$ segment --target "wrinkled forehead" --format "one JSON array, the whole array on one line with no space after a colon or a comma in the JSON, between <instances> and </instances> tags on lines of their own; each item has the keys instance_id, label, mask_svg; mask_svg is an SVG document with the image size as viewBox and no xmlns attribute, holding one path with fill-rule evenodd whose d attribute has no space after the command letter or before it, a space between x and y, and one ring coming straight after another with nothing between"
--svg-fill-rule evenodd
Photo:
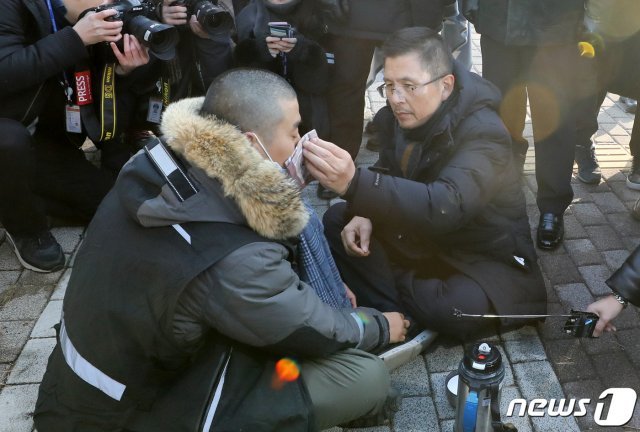
<instances>
[{"instance_id":1,"label":"wrinkled forehead","mask_svg":"<svg viewBox=\"0 0 640 432\"><path fill-rule=\"evenodd\" d=\"M393 57L385 57L383 76L385 81L422 81L431 79L430 72L421 57L418 53L410 53Z\"/></svg>"}]
</instances>

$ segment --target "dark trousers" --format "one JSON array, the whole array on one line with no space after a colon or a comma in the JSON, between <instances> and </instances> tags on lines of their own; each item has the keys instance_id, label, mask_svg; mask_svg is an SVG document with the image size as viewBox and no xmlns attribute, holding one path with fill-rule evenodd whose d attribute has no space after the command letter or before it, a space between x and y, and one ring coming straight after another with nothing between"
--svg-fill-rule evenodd
<instances>
[{"instance_id":1,"label":"dark trousers","mask_svg":"<svg viewBox=\"0 0 640 432\"><path fill-rule=\"evenodd\" d=\"M34 235L48 229L46 214L85 223L90 220L102 199L111 187L115 179L113 174L99 169L87 161L82 151L67 140L66 133L47 130L37 130L33 138L21 123L8 119L0 119L0 221L8 232L18 235Z\"/></svg>"},{"instance_id":2,"label":"dark trousers","mask_svg":"<svg viewBox=\"0 0 640 432\"><path fill-rule=\"evenodd\" d=\"M573 195L571 183L576 137L576 108L583 104L594 104L595 100L588 101L579 86L588 87L584 80L590 77L584 69L575 46L571 44L539 47L531 46L508 46L482 35L481 41L483 64L483 77L495 84L502 91L503 99L500 109L500 114L513 140L515 154L525 155L528 145L523 135L525 121L527 95L529 100L532 120L536 162L536 178L538 186L537 203L541 213L562 214L571 202Z\"/></svg>"},{"instance_id":3,"label":"dark trousers","mask_svg":"<svg viewBox=\"0 0 640 432\"><path fill-rule=\"evenodd\" d=\"M492 320L472 320L456 318L453 314L453 308L458 309L466 313L479 314L491 313L493 308L482 287L473 280L457 271L439 259L433 258L422 262L408 261L398 256L391 256L382 241L375 237L376 226L370 246L370 255L366 257L350 257L345 251L339 234L349 220L345 220L347 206L342 202L331 207L324 215L325 234L328 240L334 258L344 281L355 294L359 305L372 307L384 312L391 311L400 311L422 326L449 337L466 340L478 334L495 330Z\"/></svg>"},{"instance_id":4,"label":"dark trousers","mask_svg":"<svg viewBox=\"0 0 640 432\"><path fill-rule=\"evenodd\" d=\"M331 76L327 99L329 110L331 133L331 141L340 147L348 151L355 161L362 141L366 85L374 50L379 41L337 36L330 36L328 42L328 52L332 52L335 57L335 62Z\"/></svg>"}]
</instances>

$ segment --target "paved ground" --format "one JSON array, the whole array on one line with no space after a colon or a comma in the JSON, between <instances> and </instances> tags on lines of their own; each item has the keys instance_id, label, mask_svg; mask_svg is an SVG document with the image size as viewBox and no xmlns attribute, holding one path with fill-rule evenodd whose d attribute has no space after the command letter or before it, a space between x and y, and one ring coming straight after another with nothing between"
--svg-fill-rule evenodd
<instances>
[{"instance_id":1,"label":"paved ground","mask_svg":"<svg viewBox=\"0 0 640 432\"><path fill-rule=\"evenodd\" d=\"M588 415L582 418L514 417L509 418L521 431L558 432L596 430L609 431L640 430L640 408L636 406L634 417L625 428L602 428L594 423L593 410L600 393L609 387L631 387L640 393L640 314L636 308L628 307L616 322L619 331L596 340L579 340L567 337L560 330L563 321L550 319L543 325L496 336L492 340L500 345L507 367L503 391L503 416L510 401L516 398L534 399L589 398ZM600 112L600 130L596 136L597 150L605 179L599 186L586 186L574 181L575 199L565 217L566 241L558 251L540 253L540 261L547 284L550 313L561 313L573 308L582 309L595 298L608 293L604 280L640 242L640 224L630 217L628 211L640 194L626 189L624 182L630 159L628 145L633 119L617 105L617 96L610 94ZM31 414L48 355L55 343L52 326L59 320L62 301L76 250L82 237L83 228L57 228L52 231L69 257L69 268L57 273L43 275L22 269L4 240L0 245L0 432L30 432L32 428ZM390 427L371 428L369 432L452 431L454 413L444 397L444 377L456 367L462 356L462 346L445 347L437 341L425 354L393 373L393 382L405 396L403 407ZM535 179L532 173L534 156L532 151L527 160L524 185L532 227L537 224L538 213L535 204ZM320 214L328 208L328 203L315 199L315 188L311 187L305 191ZM368 117L384 102L371 90L368 94ZM357 161L364 166L376 161L376 155L363 149ZM481 72L478 40L474 37L474 71Z\"/></svg>"}]
</instances>

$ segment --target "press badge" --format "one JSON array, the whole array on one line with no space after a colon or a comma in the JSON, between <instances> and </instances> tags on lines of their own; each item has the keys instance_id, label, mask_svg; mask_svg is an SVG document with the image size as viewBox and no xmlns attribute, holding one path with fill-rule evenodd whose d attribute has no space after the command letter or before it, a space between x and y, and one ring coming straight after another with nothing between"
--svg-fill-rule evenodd
<instances>
[{"instance_id":1,"label":"press badge","mask_svg":"<svg viewBox=\"0 0 640 432\"><path fill-rule=\"evenodd\" d=\"M66 105L65 109L66 115L66 131L70 133L82 133L82 127L80 109L79 105Z\"/></svg>"},{"instance_id":2,"label":"press badge","mask_svg":"<svg viewBox=\"0 0 640 432\"><path fill-rule=\"evenodd\" d=\"M154 97L150 97L148 104L147 121L158 124L160 124L161 120L163 104L162 99Z\"/></svg>"}]
</instances>

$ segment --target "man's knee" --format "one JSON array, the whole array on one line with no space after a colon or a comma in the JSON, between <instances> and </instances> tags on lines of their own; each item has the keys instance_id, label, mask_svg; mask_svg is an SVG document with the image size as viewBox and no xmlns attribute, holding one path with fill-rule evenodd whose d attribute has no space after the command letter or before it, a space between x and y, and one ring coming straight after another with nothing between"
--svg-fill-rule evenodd
<instances>
[{"instance_id":1,"label":"man's knee","mask_svg":"<svg viewBox=\"0 0 640 432\"><path fill-rule=\"evenodd\" d=\"M389 372L383 361L378 356L362 351L357 351L357 363L359 367L359 376L357 380L357 386L359 386L361 394L365 395L370 395L372 401L378 401L376 405L384 403L388 394L390 385L390 379Z\"/></svg>"}]
</instances>

